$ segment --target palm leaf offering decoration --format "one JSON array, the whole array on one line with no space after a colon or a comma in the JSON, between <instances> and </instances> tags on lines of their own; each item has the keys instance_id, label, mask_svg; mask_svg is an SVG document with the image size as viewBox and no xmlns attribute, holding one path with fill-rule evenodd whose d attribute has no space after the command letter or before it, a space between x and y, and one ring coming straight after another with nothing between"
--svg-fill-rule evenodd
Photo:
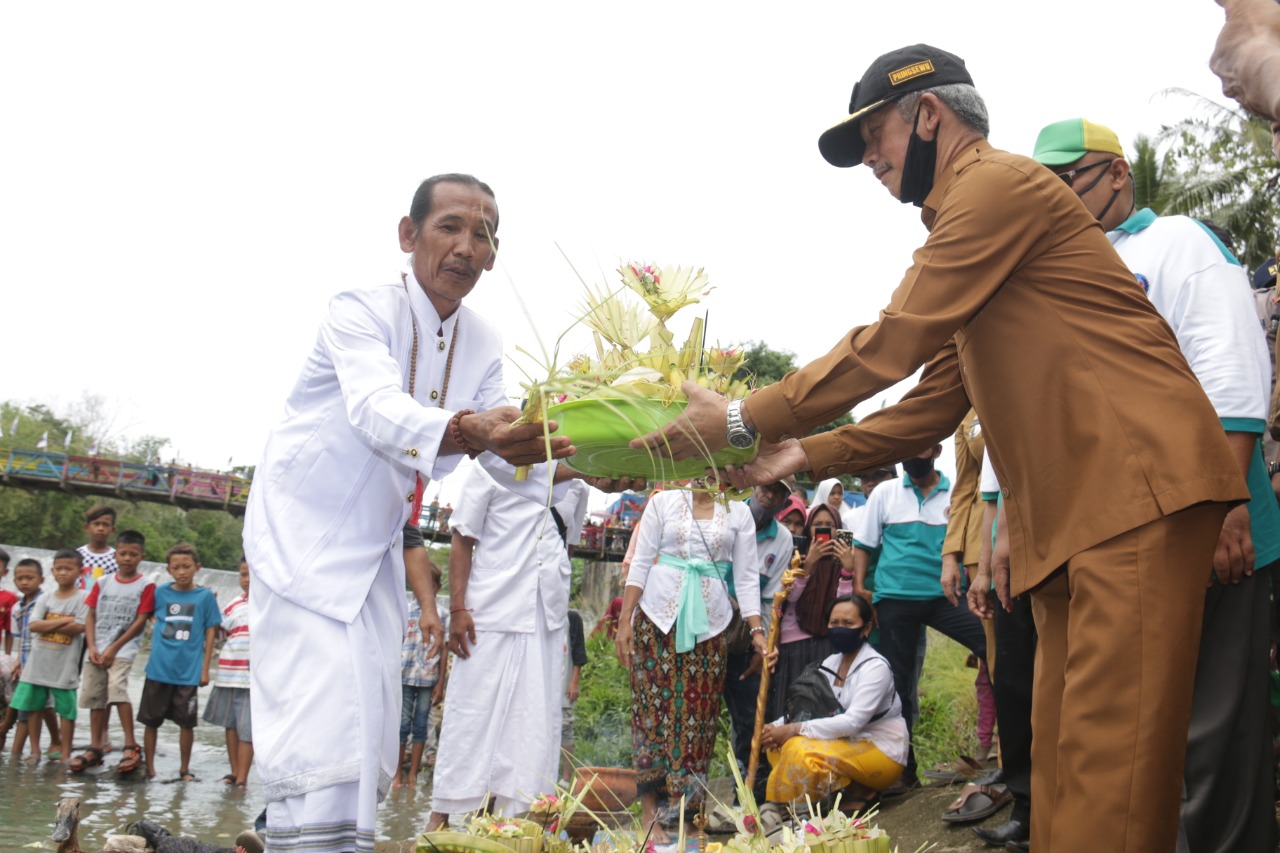
<instances>
[{"instance_id":1,"label":"palm leaf offering decoration","mask_svg":"<svg viewBox=\"0 0 1280 853\"><path fill-rule=\"evenodd\" d=\"M564 366L546 365L547 379L525 383L526 403L521 423L558 422L560 434L572 439L579 452L564 463L587 475L607 477L639 476L658 481L702 476L706 468L745 463L755 457L755 448L704 453L702 458L677 462L646 449L630 449L630 440L656 430L679 416L687 402L682 384L689 380L732 399L745 397L751 391L749 381L733 378L746 358L742 348L707 347L705 339L706 319L695 317L684 343L677 345L668 323L679 311L697 303L712 290L705 270L630 262L617 269L622 285L611 291L584 283L585 294L574 325L581 324L591 331L595 352L575 354Z\"/></svg>"}]
</instances>

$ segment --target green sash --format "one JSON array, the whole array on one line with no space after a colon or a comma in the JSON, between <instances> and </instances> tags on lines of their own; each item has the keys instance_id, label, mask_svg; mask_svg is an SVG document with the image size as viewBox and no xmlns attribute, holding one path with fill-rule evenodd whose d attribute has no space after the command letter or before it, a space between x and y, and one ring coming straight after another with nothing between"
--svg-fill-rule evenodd
<instances>
[{"instance_id":1,"label":"green sash","mask_svg":"<svg viewBox=\"0 0 1280 853\"><path fill-rule=\"evenodd\" d=\"M687 574L681 589L676 625L676 652L681 653L693 650L698 636L709 632L709 621L701 581L702 577L715 577L724 581L733 564L727 561L713 561L691 558L683 558L663 553L657 558L659 564L683 570Z\"/></svg>"}]
</instances>

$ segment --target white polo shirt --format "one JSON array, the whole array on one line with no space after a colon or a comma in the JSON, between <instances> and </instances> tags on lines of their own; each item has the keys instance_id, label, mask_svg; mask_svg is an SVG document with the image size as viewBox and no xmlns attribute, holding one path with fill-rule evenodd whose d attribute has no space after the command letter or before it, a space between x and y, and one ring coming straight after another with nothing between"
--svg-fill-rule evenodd
<instances>
[{"instance_id":1,"label":"white polo shirt","mask_svg":"<svg viewBox=\"0 0 1280 853\"><path fill-rule=\"evenodd\" d=\"M896 483L887 481L875 489L858 519L854 533L856 546L868 551L881 548L876 574L875 602L884 599L924 600L944 596L940 581L942 548L950 513L950 480L939 472L939 482L923 500L920 491L906 474Z\"/></svg>"}]
</instances>

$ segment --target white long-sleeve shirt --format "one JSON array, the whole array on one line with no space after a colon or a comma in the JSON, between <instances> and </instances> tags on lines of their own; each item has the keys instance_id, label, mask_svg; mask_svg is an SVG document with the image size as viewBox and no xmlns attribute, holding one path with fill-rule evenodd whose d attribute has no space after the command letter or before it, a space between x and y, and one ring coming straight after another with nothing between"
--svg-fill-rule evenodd
<instances>
[{"instance_id":1,"label":"white long-sleeve shirt","mask_svg":"<svg viewBox=\"0 0 1280 853\"><path fill-rule=\"evenodd\" d=\"M670 633L679 609L680 593L688 575L684 570L654 562L660 553L677 557L731 562L735 590L740 611L743 617L760 615L759 565L754 523L749 509L741 502L731 502L727 510L717 500L711 520L695 521L692 516L692 493L680 490L661 491L650 498L639 527L633 535L638 541L627 579L627 586L643 589L639 605L661 631ZM733 615L726 582L714 577L702 577L701 583L708 616L709 633L697 635L698 643L717 635L727 627Z\"/></svg>"},{"instance_id":2,"label":"white long-sleeve shirt","mask_svg":"<svg viewBox=\"0 0 1280 853\"><path fill-rule=\"evenodd\" d=\"M426 481L450 474L461 460L462 454L439 455L439 447L453 413L461 409L486 410L507 404L502 374L502 340L496 329L464 305L443 322L411 272L406 282L341 293L333 298L312 350L286 403L284 417L271 432L251 489L244 530L245 551L255 579L283 597L331 618L350 623L358 614L384 555L389 551L401 573L400 533L410 513L418 474ZM519 486L532 500L545 499L547 470ZM408 393L415 321L419 340L414 395ZM455 347L444 409L439 406L450 349ZM511 468L488 452L480 461L496 468Z\"/></svg>"},{"instance_id":3,"label":"white long-sleeve shirt","mask_svg":"<svg viewBox=\"0 0 1280 853\"><path fill-rule=\"evenodd\" d=\"M819 673L828 681L839 704L845 709L843 713L830 717L801 722L800 736L825 740L868 740L893 761L905 765L908 753L908 733L890 666L885 658L868 644L864 644L857 656L844 683L838 686L832 673L838 671L843 655L837 652L825 659L822 665L828 672ZM872 717L886 708L888 713L873 721ZM781 725L786 721L780 717L773 725Z\"/></svg>"}]
</instances>

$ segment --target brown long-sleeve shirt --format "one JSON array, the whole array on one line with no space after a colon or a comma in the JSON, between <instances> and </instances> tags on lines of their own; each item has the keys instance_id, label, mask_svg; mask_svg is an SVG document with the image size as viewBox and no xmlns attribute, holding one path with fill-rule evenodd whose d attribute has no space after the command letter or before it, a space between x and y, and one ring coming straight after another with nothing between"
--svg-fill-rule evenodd
<instances>
[{"instance_id":1,"label":"brown long-sleeve shirt","mask_svg":"<svg viewBox=\"0 0 1280 853\"><path fill-rule=\"evenodd\" d=\"M950 512L942 553L960 553L962 565L971 566L978 563L983 527L983 503L981 498L980 479L985 442L976 412L970 410L955 431L956 476L952 484ZM989 530L984 534L990 536Z\"/></svg>"},{"instance_id":2,"label":"brown long-sleeve shirt","mask_svg":"<svg viewBox=\"0 0 1280 853\"><path fill-rule=\"evenodd\" d=\"M831 352L754 395L749 405L752 419L768 440L802 435L925 365L920 382L903 400L851 426L802 440L815 476L822 477L900 460L944 439L973 406L981 420L987 449L1001 475L1010 532L1014 593L1029 589L1082 550L1196 503L1244 501L1249 495L1218 420L1164 320L1158 315L1095 221L1063 181L1035 162L979 141L946 165L925 202L922 217L931 233L876 323L853 329Z\"/></svg>"}]
</instances>

